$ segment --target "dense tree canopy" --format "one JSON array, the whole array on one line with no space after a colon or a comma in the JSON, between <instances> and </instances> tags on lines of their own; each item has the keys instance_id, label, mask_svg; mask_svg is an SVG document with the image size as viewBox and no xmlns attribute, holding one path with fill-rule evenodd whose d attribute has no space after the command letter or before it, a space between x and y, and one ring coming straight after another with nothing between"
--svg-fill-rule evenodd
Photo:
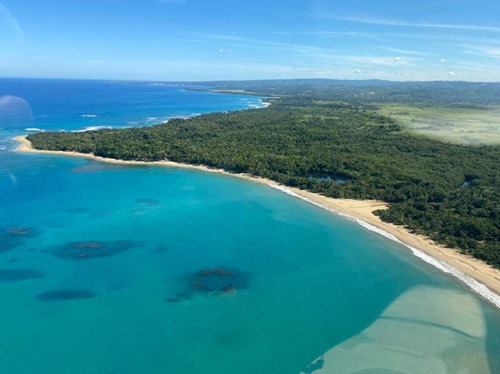
<instances>
[{"instance_id":1,"label":"dense tree canopy","mask_svg":"<svg viewBox=\"0 0 500 374\"><path fill-rule=\"evenodd\" d=\"M407 82L399 82L376 80L343 80L321 79L294 79L290 80L229 81L205 82L197 82L196 89L216 90L231 92L243 91L263 96L270 95L286 98L303 104L306 100L338 100L358 105L379 104L404 104L416 106L422 105L426 106L467 107L481 108L500 104L500 83L481 83L457 81ZM192 86L192 83L185 85Z\"/></svg>"},{"instance_id":2,"label":"dense tree canopy","mask_svg":"<svg viewBox=\"0 0 500 374\"><path fill-rule=\"evenodd\" d=\"M500 269L500 222L499 213L500 191L500 147L487 146L471 147L448 144L409 133L389 118L381 116L363 106L307 97L293 96L275 100L270 108L204 115L187 119L177 119L152 127L70 133L66 132L33 134L28 137L36 149L75 151L118 159L151 161L167 159L179 162L206 165L237 173L247 173L268 178L284 184L339 198L379 199L390 203L390 209L377 212L383 220L402 225L415 232L425 234L437 241L486 261Z\"/></svg>"}]
</instances>

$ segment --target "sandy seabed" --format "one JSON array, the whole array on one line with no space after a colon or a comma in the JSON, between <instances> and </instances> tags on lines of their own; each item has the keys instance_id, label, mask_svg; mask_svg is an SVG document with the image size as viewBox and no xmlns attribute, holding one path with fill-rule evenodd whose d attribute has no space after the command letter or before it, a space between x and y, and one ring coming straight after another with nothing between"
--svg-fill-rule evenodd
<instances>
[{"instance_id":1,"label":"sandy seabed","mask_svg":"<svg viewBox=\"0 0 500 374\"><path fill-rule=\"evenodd\" d=\"M376 232L390 239L405 245L418 257L441 270L459 279L470 288L495 305L500 309L500 271L478 259L460 253L456 250L437 244L427 237L411 233L402 226L384 222L372 212L379 209L387 209L388 205L382 201L368 200L336 199L291 187L283 186L274 181L245 174L233 174L220 169L215 169L204 166L179 163L165 160L153 162L128 161L105 158L83 153L59 151L44 151L34 149L25 136L20 136L13 139L20 143L15 151L24 152L80 157L109 163L131 165L152 165L192 169L227 175L258 183L264 184L306 201L356 222L366 229Z\"/></svg>"}]
</instances>

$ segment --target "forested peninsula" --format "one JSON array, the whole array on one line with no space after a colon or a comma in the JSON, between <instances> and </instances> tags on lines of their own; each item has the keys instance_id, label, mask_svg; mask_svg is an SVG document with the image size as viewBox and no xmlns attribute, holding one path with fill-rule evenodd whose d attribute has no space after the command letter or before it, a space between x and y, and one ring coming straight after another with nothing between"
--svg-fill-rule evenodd
<instances>
[{"instance_id":1,"label":"forested peninsula","mask_svg":"<svg viewBox=\"0 0 500 374\"><path fill-rule=\"evenodd\" d=\"M373 102L363 104L357 95L355 100L328 99L328 95L315 93L301 94L294 91L269 99L273 104L268 108L202 115L186 119L173 119L165 123L150 127L77 132L52 132L31 134L27 138L36 150L71 151L122 160L151 161L166 160L219 168L234 173L246 173L334 198L375 199L387 202L390 209L376 211L382 220L404 226L412 232L425 235L437 242L471 255L500 269L500 146L469 146L450 144L412 133L392 119L376 112ZM462 105L481 105L477 102ZM492 96L495 91L485 91Z\"/></svg>"}]
</instances>

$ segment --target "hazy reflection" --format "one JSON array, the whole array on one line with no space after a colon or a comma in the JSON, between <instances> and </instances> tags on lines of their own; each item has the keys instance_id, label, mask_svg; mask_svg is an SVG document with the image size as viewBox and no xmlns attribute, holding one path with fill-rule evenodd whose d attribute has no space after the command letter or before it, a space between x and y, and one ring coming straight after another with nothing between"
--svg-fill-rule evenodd
<instances>
[{"instance_id":1,"label":"hazy reflection","mask_svg":"<svg viewBox=\"0 0 500 374\"><path fill-rule=\"evenodd\" d=\"M491 373L485 348L486 342L486 328L480 303L473 295L458 291L426 286L418 286L404 293L389 305L375 322L362 332L328 351L312 363L310 367L321 361L321 367L312 371L316 373L366 373L370 372L411 373L464 373Z\"/></svg>"},{"instance_id":2,"label":"hazy reflection","mask_svg":"<svg viewBox=\"0 0 500 374\"><path fill-rule=\"evenodd\" d=\"M27 101L19 97L7 95L3 96L0 96L0 128L17 129L23 129L29 128L33 125L34 121L33 115L31 107Z\"/></svg>"}]
</instances>

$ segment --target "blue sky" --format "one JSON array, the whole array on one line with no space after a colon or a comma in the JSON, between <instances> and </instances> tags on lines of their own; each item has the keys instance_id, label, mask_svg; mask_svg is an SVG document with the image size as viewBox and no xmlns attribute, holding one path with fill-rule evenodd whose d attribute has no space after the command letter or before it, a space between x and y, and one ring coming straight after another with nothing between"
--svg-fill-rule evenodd
<instances>
[{"instance_id":1,"label":"blue sky","mask_svg":"<svg viewBox=\"0 0 500 374\"><path fill-rule=\"evenodd\" d=\"M0 0L0 76L186 81L197 80L291 78L378 79L401 80L445 80L500 81L500 1L400 0L329 0L246 1L211 0Z\"/></svg>"}]
</instances>

